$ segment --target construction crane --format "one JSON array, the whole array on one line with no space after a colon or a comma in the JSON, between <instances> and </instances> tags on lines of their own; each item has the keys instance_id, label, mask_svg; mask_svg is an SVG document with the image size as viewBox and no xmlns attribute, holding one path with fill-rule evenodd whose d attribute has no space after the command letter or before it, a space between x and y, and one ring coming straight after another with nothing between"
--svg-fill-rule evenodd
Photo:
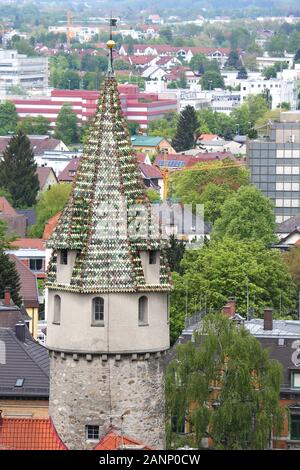
<instances>
[{"instance_id":1,"label":"construction crane","mask_svg":"<svg viewBox=\"0 0 300 470\"><path fill-rule=\"evenodd\" d=\"M208 164L203 164L203 165L199 167L194 167L196 166L181 169L179 172L196 171L204 171L217 170L229 168L237 167L241 168L242 167L240 163L234 163L234 162L222 165L218 164L214 163ZM163 200L166 201L167 199L169 187L169 176L168 161L165 155L164 159L163 178L164 187L163 190Z\"/></svg>"}]
</instances>

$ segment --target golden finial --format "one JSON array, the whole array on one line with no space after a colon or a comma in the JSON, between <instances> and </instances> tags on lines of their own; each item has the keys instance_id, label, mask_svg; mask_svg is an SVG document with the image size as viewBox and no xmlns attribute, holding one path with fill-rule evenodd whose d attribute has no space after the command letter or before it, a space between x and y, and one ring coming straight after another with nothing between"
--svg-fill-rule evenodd
<instances>
[{"instance_id":1,"label":"golden finial","mask_svg":"<svg viewBox=\"0 0 300 470\"><path fill-rule=\"evenodd\" d=\"M116 45L115 41L111 39L107 42L107 47L110 49L114 49Z\"/></svg>"}]
</instances>

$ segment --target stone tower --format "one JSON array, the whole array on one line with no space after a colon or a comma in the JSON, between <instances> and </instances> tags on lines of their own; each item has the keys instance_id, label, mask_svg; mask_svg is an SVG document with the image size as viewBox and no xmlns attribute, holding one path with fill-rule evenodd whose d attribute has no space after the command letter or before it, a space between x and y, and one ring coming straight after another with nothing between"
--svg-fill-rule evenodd
<instances>
[{"instance_id":1,"label":"stone tower","mask_svg":"<svg viewBox=\"0 0 300 470\"><path fill-rule=\"evenodd\" d=\"M122 111L116 80L114 76L112 56L113 41L109 41L110 60L97 111L73 186L70 199L47 246L53 250L47 274L47 310L48 314L47 343L51 360L50 387L50 415L63 442L71 449L87 449L93 447L112 425L122 428L125 433L138 440L156 448L165 448L164 371L161 357L169 347L168 294L170 290L170 280L164 252L164 245L152 216Z\"/></svg>"}]
</instances>

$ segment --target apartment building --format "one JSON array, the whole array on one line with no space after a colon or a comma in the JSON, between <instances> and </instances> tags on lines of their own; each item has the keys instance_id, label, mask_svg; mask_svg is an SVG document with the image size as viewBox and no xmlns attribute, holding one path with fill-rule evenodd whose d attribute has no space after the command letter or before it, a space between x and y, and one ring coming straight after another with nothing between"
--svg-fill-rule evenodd
<instances>
[{"instance_id":1,"label":"apartment building","mask_svg":"<svg viewBox=\"0 0 300 470\"><path fill-rule=\"evenodd\" d=\"M278 121L269 121L264 136L247 142L247 158L251 173L251 180L265 195L271 199L275 207L276 222L280 223L300 212L300 111L291 111L287 112L282 112Z\"/></svg>"}]
</instances>

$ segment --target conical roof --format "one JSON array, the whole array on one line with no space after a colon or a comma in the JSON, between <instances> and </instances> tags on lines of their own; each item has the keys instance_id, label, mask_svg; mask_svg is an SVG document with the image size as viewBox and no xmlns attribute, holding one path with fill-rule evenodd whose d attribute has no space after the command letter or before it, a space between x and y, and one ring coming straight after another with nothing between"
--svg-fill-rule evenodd
<instances>
[{"instance_id":1,"label":"conical roof","mask_svg":"<svg viewBox=\"0 0 300 470\"><path fill-rule=\"evenodd\" d=\"M163 251L165 243L160 236L157 223L153 223L153 216L140 173L123 114L116 80L111 70L106 76L103 89L99 99L96 115L77 173L70 198L50 239L48 245L53 251L48 270L47 284L50 288L70 290L80 292L117 292L147 290L170 290L169 273ZM77 254L70 285L58 285L56 276L57 250L76 250ZM159 284L154 285L146 285L140 257L140 251L156 250L161 252Z\"/></svg>"}]
</instances>

